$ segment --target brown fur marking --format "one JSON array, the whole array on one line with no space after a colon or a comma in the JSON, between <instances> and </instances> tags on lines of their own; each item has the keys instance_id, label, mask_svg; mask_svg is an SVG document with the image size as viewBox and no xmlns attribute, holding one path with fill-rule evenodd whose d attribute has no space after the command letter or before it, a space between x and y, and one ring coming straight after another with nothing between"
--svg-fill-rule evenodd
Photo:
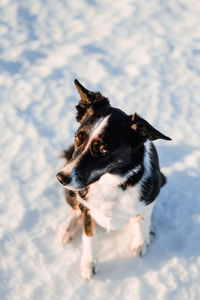
<instances>
[{"instance_id":1,"label":"brown fur marking","mask_svg":"<svg viewBox=\"0 0 200 300\"><path fill-rule=\"evenodd\" d=\"M78 209L79 207L78 203L76 199L76 193L67 189L66 192L66 202L74 209Z\"/></svg>"},{"instance_id":2,"label":"brown fur marking","mask_svg":"<svg viewBox=\"0 0 200 300\"><path fill-rule=\"evenodd\" d=\"M83 212L82 210L82 217L83 227L83 231L86 235L90 237L93 236L94 230L94 220L91 216L88 209L86 207Z\"/></svg>"},{"instance_id":3,"label":"brown fur marking","mask_svg":"<svg viewBox=\"0 0 200 300\"><path fill-rule=\"evenodd\" d=\"M135 112L132 117L132 121L134 121L136 116Z\"/></svg>"},{"instance_id":4,"label":"brown fur marking","mask_svg":"<svg viewBox=\"0 0 200 300\"><path fill-rule=\"evenodd\" d=\"M136 131L137 129L137 124L133 124L131 127L132 129Z\"/></svg>"},{"instance_id":5,"label":"brown fur marking","mask_svg":"<svg viewBox=\"0 0 200 300\"><path fill-rule=\"evenodd\" d=\"M87 201L87 198L86 198L88 191L88 187L87 187L83 189L78 192L79 195L83 200Z\"/></svg>"}]
</instances>

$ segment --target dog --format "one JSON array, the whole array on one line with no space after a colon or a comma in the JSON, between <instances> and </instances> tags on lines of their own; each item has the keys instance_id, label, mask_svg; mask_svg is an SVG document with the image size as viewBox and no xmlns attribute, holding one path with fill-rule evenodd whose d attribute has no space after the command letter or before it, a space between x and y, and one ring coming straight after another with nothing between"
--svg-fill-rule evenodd
<instances>
[{"instance_id":1,"label":"dog","mask_svg":"<svg viewBox=\"0 0 200 300\"><path fill-rule=\"evenodd\" d=\"M108 230L115 230L128 223L132 226L133 232L131 250L133 254L144 255L151 241L151 217L155 202L161 188L166 182L166 178L160 170L157 151L152 141L157 139L172 140L167 136L161 133L136 113L132 115L128 115L120 109L111 106L109 100L100 93L90 91L81 85L79 81L75 79L75 86L80 96L80 101L76 107L77 111L76 120L81 124L76 132L74 144L63 153L67 163L57 175L57 178L66 189L66 200L72 208L71 213L59 229L59 237L63 245L73 238L81 221L83 229L82 238L83 247L80 268L82 276L88 281L97 270L97 265L94 247L94 228L95 222Z\"/></svg>"}]
</instances>

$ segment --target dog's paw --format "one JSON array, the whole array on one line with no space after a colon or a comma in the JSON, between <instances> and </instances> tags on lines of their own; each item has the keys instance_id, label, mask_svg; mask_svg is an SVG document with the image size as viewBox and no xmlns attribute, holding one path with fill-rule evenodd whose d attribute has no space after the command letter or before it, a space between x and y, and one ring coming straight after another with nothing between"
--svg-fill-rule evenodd
<instances>
[{"instance_id":1,"label":"dog's paw","mask_svg":"<svg viewBox=\"0 0 200 300\"><path fill-rule=\"evenodd\" d=\"M96 274L98 271L99 270L97 262L82 261L80 267L81 276L86 280L90 280L92 276Z\"/></svg>"},{"instance_id":2,"label":"dog's paw","mask_svg":"<svg viewBox=\"0 0 200 300\"><path fill-rule=\"evenodd\" d=\"M148 242L144 242L143 246L142 244L141 246L138 250L138 255L141 257L143 257L146 253L148 249L150 244Z\"/></svg>"},{"instance_id":3,"label":"dog's paw","mask_svg":"<svg viewBox=\"0 0 200 300\"><path fill-rule=\"evenodd\" d=\"M67 244L71 239L72 241L72 237L73 237L70 233L69 229L67 228L66 227L66 226L61 225L58 231L57 236L58 240L62 245Z\"/></svg>"},{"instance_id":4,"label":"dog's paw","mask_svg":"<svg viewBox=\"0 0 200 300\"><path fill-rule=\"evenodd\" d=\"M149 243L145 242L139 245L135 246L134 245L131 249L131 252L133 256L140 256L140 257L144 256L147 251L148 247L149 247Z\"/></svg>"},{"instance_id":5,"label":"dog's paw","mask_svg":"<svg viewBox=\"0 0 200 300\"><path fill-rule=\"evenodd\" d=\"M153 240L155 236L155 233L151 230L150 232L149 239L143 243L144 244L140 246L140 249L138 249L138 253L140 257L143 257L146 253L147 252L149 247Z\"/></svg>"},{"instance_id":6,"label":"dog's paw","mask_svg":"<svg viewBox=\"0 0 200 300\"><path fill-rule=\"evenodd\" d=\"M132 241L131 248L131 253L134 257L135 256L139 255L139 252L144 243L145 242L141 239L135 239Z\"/></svg>"},{"instance_id":7,"label":"dog's paw","mask_svg":"<svg viewBox=\"0 0 200 300\"><path fill-rule=\"evenodd\" d=\"M147 251L155 236L155 233L151 230L148 237L147 237L145 241L144 241L141 239L134 239L132 242L131 247L131 251L132 255L136 256L140 256L141 257L145 255Z\"/></svg>"},{"instance_id":8,"label":"dog's paw","mask_svg":"<svg viewBox=\"0 0 200 300\"><path fill-rule=\"evenodd\" d=\"M144 244L140 246L138 250L138 255L141 257L143 257L146 253L155 236L155 234L151 229L148 241L146 241L143 243Z\"/></svg>"}]
</instances>

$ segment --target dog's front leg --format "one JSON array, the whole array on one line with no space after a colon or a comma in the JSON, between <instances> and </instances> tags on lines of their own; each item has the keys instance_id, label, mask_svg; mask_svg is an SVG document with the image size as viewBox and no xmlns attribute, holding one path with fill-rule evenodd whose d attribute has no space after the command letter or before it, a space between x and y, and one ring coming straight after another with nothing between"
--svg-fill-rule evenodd
<instances>
[{"instance_id":1,"label":"dog's front leg","mask_svg":"<svg viewBox=\"0 0 200 300\"><path fill-rule=\"evenodd\" d=\"M80 217L80 210L78 209L72 209L67 219L60 225L57 235L58 239L60 242L63 245L69 242L75 235L78 230L79 226L81 222Z\"/></svg>"},{"instance_id":2,"label":"dog's front leg","mask_svg":"<svg viewBox=\"0 0 200 300\"><path fill-rule=\"evenodd\" d=\"M133 231L133 239L131 245L131 250L133 254L134 255L138 254L139 256L143 256L146 252L154 235L154 234L151 229L151 219L153 207L154 207L155 203L152 203L144 208L142 214L131 218L130 221Z\"/></svg>"},{"instance_id":3,"label":"dog's front leg","mask_svg":"<svg viewBox=\"0 0 200 300\"><path fill-rule=\"evenodd\" d=\"M95 274L97 270L96 259L95 251L94 238L94 219L92 218L88 209L84 208L82 212L83 229L82 238L82 242L83 250L82 248L83 253L82 254L80 268L82 277L87 280L89 280L93 274Z\"/></svg>"}]
</instances>

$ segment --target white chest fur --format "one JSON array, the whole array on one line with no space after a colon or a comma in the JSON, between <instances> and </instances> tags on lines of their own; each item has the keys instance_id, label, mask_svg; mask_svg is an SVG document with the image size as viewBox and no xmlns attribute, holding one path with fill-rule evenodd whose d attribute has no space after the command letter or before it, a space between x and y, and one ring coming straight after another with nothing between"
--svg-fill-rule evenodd
<instances>
[{"instance_id":1,"label":"white chest fur","mask_svg":"<svg viewBox=\"0 0 200 300\"><path fill-rule=\"evenodd\" d=\"M145 205L143 202L139 201L139 192L140 188L139 183L132 188L128 189L124 191L118 186L121 182L121 178L119 176L108 174L106 174L101 177L99 181L95 183L90 185L87 197L87 201L84 201L79 198L80 203L81 202L90 209L90 213L97 223L108 230L118 229L127 223L130 217L140 214Z\"/></svg>"}]
</instances>

